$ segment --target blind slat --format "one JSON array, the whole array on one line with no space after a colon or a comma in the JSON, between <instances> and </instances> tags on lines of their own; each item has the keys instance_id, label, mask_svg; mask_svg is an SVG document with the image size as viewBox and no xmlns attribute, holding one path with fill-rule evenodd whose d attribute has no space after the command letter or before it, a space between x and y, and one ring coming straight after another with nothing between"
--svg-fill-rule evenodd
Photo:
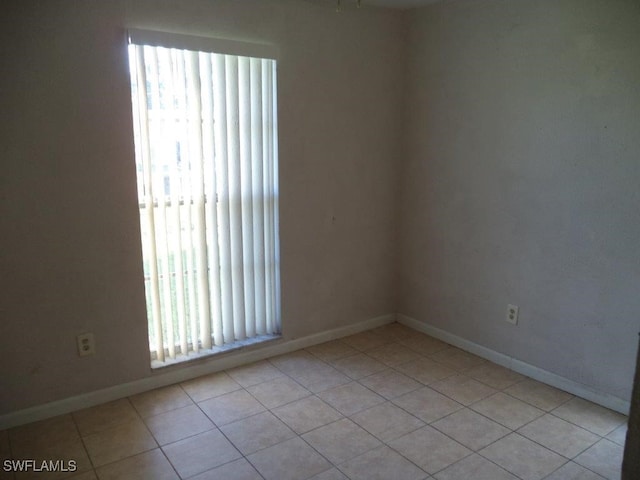
<instances>
[{"instance_id":1,"label":"blind slat","mask_svg":"<svg viewBox=\"0 0 640 480\"><path fill-rule=\"evenodd\" d=\"M254 274L253 239L252 182L252 146L251 139L253 134L252 129L250 83L250 59L242 56L238 61L238 90L239 112L240 174L240 192L241 206L243 285L245 335L250 338L255 336L255 311Z\"/></svg>"},{"instance_id":2,"label":"blind slat","mask_svg":"<svg viewBox=\"0 0 640 480\"><path fill-rule=\"evenodd\" d=\"M263 165L262 161L263 155L263 145L262 78L262 63L260 59L252 58L250 67L251 85L251 102L252 180L251 193L253 201L252 209L253 213L253 233L254 281L255 315L256 333L262 335L266 333L266 314L265 303L266 297L265 276L264 218Z\"/></svg>"},{"instance_id":3,"label":"blind slat","mask_svg":"<svg viewBox=\"0 0 640 480\"><path fill-rule=\"evenodd\" d=\"M238 90L238 58L227 54L225 60L226 85L227 161L228 168L230 237L233 309L233 320L235 336L235 340L242 340L246 338L245 320L242 235L241 186L240 161L239 111Z\"/></svg>"},{"instance_id":4,"label":"blind slat","mask_svg":"<svg viewBox=\"0 0 640 480\"><path fill-rule=\"evenodd\" d=\"M265 317L267 332L273 332L275 311L275 292L273 283L274 279L273 263L274 259L271 252L274 247L272 221L273 223L273 204L271 184L272 184L271 157L272 139L270 133L273 127L272 122L272 115L271 98L272 100L271 72L270 63L265 63L263 70L263 117L264 123L263 137L264 141L263 166L265 173L263 188L265 211L265 251L269 253L265 259L266 293L266 313Z\"/></svg>"},{"instance_id":5,"label":"blind slat","mask_svg":"<svg viewBox=\"0 0 640 480\"><path fill-rule=\"evenodd\" d=\"M214 166L215 147L214 140L214 105L212 87L212 73L211 56L201 53L199 56L202 85L201 91L202 97L202 108L203 154L205 169L205 177L206 219L209 226L206 230L207 242L209 285L210 290L209 295L211 306L211 327L213 335L213 344L218 345L223 345L223 327L221 317L221 310L220 267L217 228L210 228L218 225L216 198L216 174Z\"/></svg>"},{"instance_id":6,"label":"blind slat","mask_svg":"<svg viewBox=\"0 0 640 480\"><path fill-rule=\"evenodd\" d=\"M166 335L169 358L175 358L174 322L175 318L175 312L172 306L171 269L169 250L169 240L166 210L164 179L156 167L153 171L152 183L157 203L156 229L154 233L158 252L158 260L160 284L162 292L162 308L163 330ZM160 116L150 121L150 142L156 146L154 155L159 161L159 165L167 166L165 139L164 132L166 119ZM152 105L160 107L161 103L158 53L157 49L151 49L147 48L149 53L145 57L150 69L148 80L151 92Z\"/></svg>"},{"instance_id":7,"label":"blind slat","mask_svg":"<svg viewBox=\"0 0 640 480\"><path fill-rule=\"evenodd\" d=\"M270 102L269 107L271 119L271 129L269 135L270 144L269 159L269 167L271 171L271 180L270 189L273 201L272 212L273 217L271 225L273 244L269 254L273 256L273 290L274 312L271 333L280 332L281 306L280 266L279 227L279 200L278 157L278 121L277 100L276 63L272 61L268 62L270 73Z\"/></svg>"},{"instance_id":8,"label":"blind slat","mask_svg":"<svg viewBox=\"0 0 640 480\"><path fill-rule=\"evenodd\" d=\"M140 117L139 136L142 156L141 160L143 184L145 188L145 203L146 207L141 214L141 221L146 220L147 228L147 235L143 240L143 260L148 264L150 279L151 312L153 320L156 356L159 361L164 361L164 336L162 330L162 321L160 301L160 294L157 253L154 234L155 228L153 187L151 161L151 153L149 135L149 127L147 107L147 92L146 65L144 59L144 47L137 45L134 49L136 58L136 76L132 75L132 78L137 78L139 119Z\"/></svg>"},{"instance_id":9,"label":"blind slat","mask_svg":"<svg viewBox=\"0 0 640 480\"><path fill-rule=\"evenodd\" d=\"M190 166L192 170L193 179L192 192L194 211L193 227L194 245L197 273L197 287L200 333L200 341L204 349L211 349L211 332L209 294L205 225L206 219L205 215L203 150L202 127L202 109L200 91L200 83L198 55L194 52L185 53L187 91L192 93L189 102L189 126L190 146L194 148Z\"/></svg>"},{"instance_id":10,"label":"blind slat","mask_svg":"<svg viewBox=\"0 0 640 480\"><path fill-rule=\"evenodd\" d=\"M189 167L192 163L192 147L190 149L188 96L185 82L186 74L186 62L184 52L174 50L176 69L178 79L175 84L176 97L174 101L178 112L176 116L179 126L175 131L181 168L181 181L184 186L182 198L183 202L182 209L185 220L185 227L182 233L185 240L186 248L184 255L186 259L186 267L185 280L187 291L191 348L195 353L200 350L198 298L197 293L197 272L193 231L193 199L192 176Z\"/></svg>"},{"instance_id":11,"label":"blind slat","mask_svg":"<svg viewBox=\"0 0 640 480\"><path fill-rule=\"evenodd\" d=\"M218 199L218 228L219 246L221 261L220 277L221 289L221 311L223 326L223 336L226 343L233 342L235 338L233 315L233 302L231 264L231 250L229 210L229 195L227 159L226 84L226 68L224 55L214 55L214 79L214 115L217 120L215 124L215 135L216 155L215 162L217 175L216 180Z\"/></svg>"},{"instance_id":12,"label":"blind slat","mask_svg":"<svg viewBox=\"0 0 640 480\"><path fill-rule=\"evenodd\" d=\"M180 345L180 353L188 353L188 344L185 295L184 268L182 254L183 249L181 236L182 226L180 204L180 196L181 192L177 162L169 161L170 208L169 220L171 233L169 237L171 254L173 259L173 278L175 278L175 297L178 326L177 330L179 341L174 342ZM165 73L167 98L171 101L172 107L175 96L174 87L176 74L170 50L162 49L160 59ZM174 109L170 108L171 114L166 127L170 129L175 129Z\"/></svg>"}]
</instances>

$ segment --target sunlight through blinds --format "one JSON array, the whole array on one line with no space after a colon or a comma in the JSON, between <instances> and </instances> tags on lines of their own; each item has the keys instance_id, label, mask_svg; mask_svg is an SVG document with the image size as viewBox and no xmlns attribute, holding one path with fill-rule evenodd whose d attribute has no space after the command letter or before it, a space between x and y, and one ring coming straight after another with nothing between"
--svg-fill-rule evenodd
<instances>
[{"instance_id":1,"label":"sunlight through blinds","mask_svg":"<svg viewBox=\"0 0 640 480\"><path fill-rule=\"evenodd\" d=\"M129 32L129 47L136 164L150 348L154 362L165 362L192 357L249 339L278 334L280 329L277 152L276 60L265 57L268 46L222 41L136 30Z\"/></svg>"}]
</instances>

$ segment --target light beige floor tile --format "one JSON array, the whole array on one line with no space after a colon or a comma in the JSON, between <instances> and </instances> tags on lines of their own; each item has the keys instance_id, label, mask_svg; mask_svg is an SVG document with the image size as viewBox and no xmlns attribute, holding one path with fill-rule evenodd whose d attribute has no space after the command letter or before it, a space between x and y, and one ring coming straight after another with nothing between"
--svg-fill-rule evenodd
<instances>
[{"instance_id":1,"label":"light beige floor tile","mask_svg":"<svg viewBox=\"0 0 640 480\"><path fill-rule=\"evenodd\" d=\"M254 385L280 377L284 374L267 361L260 361L251 364L238 367L225 371L229 376L239 384L245 388Z\"/></svg>"},{"instance_id":2,"label":"light beige floor tile","mask_svg":"<svg viewBox=\"0 0 640 480\"><path fill-rule=\"evenodd\" d=\"M307 389L313 393L319 393L334 387L348 383L353 379L336 370L332 369L331 371L321 372L316 375L312 376L311 381L306 385L303 384Z\"/></svg>"},{"instance_id":3,"label":"light beige floor tile","mask_svg":"<svg viewBox=\"0 0 640 480\"><path fill-rule=\"evenodd\" d=\"M387 444L392 448L427 472L434 473L443 469L472 453L470 450L429 426L426 426L422 428L393 441Z\"/></svg>"},{"instance_id":4,"label":"light beige floor tile","mask_svg":"<svg viewBox=\"0 0 640 480\"><path fill-rule=\"evenodd\" d=\"M392 440L424 426L424 422L389 402L386 402L355 414L350 418L356 423L373 435L384 442Z\"/></svg>"},{"instance_id":5,"label":"light beige floor tile","mask_svg":"<svg viewBox=\"0 0 640 480\"><path fill-rule=\"evenodd\" d=\"M205 414L195 405L191 405L144 419L147 426L155 438L159 445L165 445L215 428L215 426Z\"/></svg>"},{"instance_id":6,"label":"light beige floor tile","mask_svg":"<svg viewBox=\"0 0 640 480\"><path fill-rule=\"evenodd\" d=\"M515 476L493 463L477 454L473 454L459 461L433 476L437 480L507 480L519 480Z\"/></svg>"},{"instance_id":7,"label":"light beige floor tile","mask_svg":"<svg viewBox=\"0 0 640 480\"><path fill-rule=\"evenodd\" d=\"M522 426L543 415L544 411L541 410L506 394L499 392L470 406L470 408L509 428L514 430Z\"/></svg>"},{"instance_id":8,"label":"light beige floor tile","mask_svg":"<svg viewBox=\"0 0 640 480\"><path fill-rule=\"evenodd\" d=\"M184 391L190 396L193 401L198 402L215 397L238 390L242 387L224 372L218 372L181 383L181 385Z\"/></svg>"},{"instance_id":9,"label":"light beige floor tile","mask_svg":"<svg viewBox=\"0 0 640 480\"><path fill-rule=\"evenodd\" d=\"M253 397L247 392L243 390L239 390L209 399L199 403L200 407L209 418L218 426L224 425L243 418L265 411L265 408Z\"/></svg>"},{"instance_id":10,"label":"light beige floor tile","mask_svg":"<svg viewBox=\"0 0 640 480\"><path fill-rule=\"evenodd\" d=\"M9 430L0 430L0 454L10 453L9 440ZM31 438L31 434L27 433L26 436L27 439ZM72 420L72 425L75 430L75 425ZM29 424L32 425L34 424ZM17 427L20 428L22 427Z\"/></svg>"},{"instance_id":11,"label":"light beige floor tile","mask_svg":"<svg viewBox=\"0 0 640 480\"><path fill-rule=\"evenodd\" d=\"M247 455L289 439L296 435L292 430L270 412L265 412L222 426L220 429L225 435L243 455Z\"/></svg>"},{"instance_id":12,"label":"light beige floor tile","mask_svg":"<svg viewBox=\"0 0 640 480\"><path fill-rule=\"evenodd\" d=\"M624 447L626 441L627 427L627 423L621 425L605 437L608 439Z\"/></svg>"},{"instance_id":13,"label":"light beige floor tile","mask_svg":"<svg viewBox=\"0 0 640 480\"><path fill-rule=\"evenodd\" d=\"M183 478L187 478L214 468L239 458L242 456L235 447L216 429L180 441L163 447L162 449L178 473Z\"/></svg>"},{"instance_id":14,"label":"light beige floor tile","mask_svg":"<svg viewBox=\"0 0 640 480\"><path fill-rule=\"evenodd\" d=\"M583 429L550 414L547 414L518 429L518 433L568 458L574 457L598 441L600 437Z\"/></svg>"},{"instance_id":15,"label":"light beige floor tile","mask_svg":"<svg viewBox=\"0 0 640 480\"><path fill-rule=\"evenodd\" d=\"M333 341L327 342L307 348L306 350L324 361L330 361L356 354L360 351L339 340L335 340Z\"/></svg>"},{"instance_id":16,"label":"light beige floor tile","mask_svg":"<svg viewBox=\"0 0 640 480\"><path fill-rule=\"evenodd\" d=\"M382 363L364 354L360 353L355 355L339 359L332 361L332 365L338 370L353 379L358 379L387 369L387 367Z\"/></svg>"},{"instance_id":17,"label":"light beige floor tile","mask_svg":"<svg viewBox=\"0 0 640 480\"><path fill-rule=\"evenodd\" d=\"M134 407L143 418L155 415L186 406L194 404L190 398L179 385L172 385L140 394L129 398Z\"/></svg>"},{"instance_id":18,"label":"light beige floor tile","mask_svg":"<svg viewBox=\"0 0 640 480\"><path fill-rule=\"evenodd\" d=\"M131 404L128 399L126 398L74 412L72 415L75 421L81 436L90 435L113 427L122 424L128 423L139 418L138 414Z\"/></svg>"},{"instance_id":19,"label":"light beige floor tile","mask_svg":"<svg viewBox=\"0 0 640 480\"><path fill-rule=\"evenodd\" d=\"M552 411L552 414L586 429L601 436L606 436L618 427L626 422L627 418L625 416L577 397L575 397Z\"/></svg>"},{"instance_id":20,"label":"light beige floor tile","mask_svg":"<svg viewBox=\"0 0 640 480\"><path fill-rule=\"evenodd\" d=\"M69 477L69 480L98 480L96 473L92 470L85 472Z\"/></svg>"},{"instance_id":21,"label":"light beige floor tile","mask_svg":"<svg viewBox=\"0 0 640 480\"><path fill-rule=\"evenodd\" d=\"M320 398L344 415L348 416L375 405L384 402L384 398L378 395L356 382L351 383L326 390L318 394Z\"/></svg>"},{"instance_id":22,"label":"light beige floor tile","mask_svg":"<svg viewBox=\"0 0 640 480\"><path fill-rule=\"evenodd\" d=\"M304 350L300 350L270 358L268 361L282 372L288 375L299 375L308 370L323 366L328 366L325 362L316 356Z\"/></svg>"},{"instance_id":23,"label":"light beige floor tile","mask_svg":"<svg viewBox=\"0 0 640 480\"><path fill-rule=\"evenodd\" d=\"M367 351L367 355L389 366L395 366L422 358L421 356L404 345L397 343L390 344L375 348Z\"/></svg>"},{"instance_id":24,"label":"light beige floor tile","mask_svg":"<svg viewBox=\"0 0 640 480\"><path fill-rule=\"evenodd\" d=\"M258 400L266 407L270 409L280 406L305 397L311 395L309 391L290 378L283 375L283 377L261 383L247 388L246 390Z\"/></svg>"},{"instance_id":25,"label":"light beige floor tile","mask_svg":"<svg viewBox=\"0 0 640 480\"><path fill-rule=\"evenodd\" d=\"M262 480L262 477L246 459L242 458L216 468L209 470L189 479L190 480Z\"/></svg>"},{"instance_id":26,"label":"light beige floor tile","mask_svg":"<svg viewBox=\"0 0 640 480\"><path fill-rule=\"evenodd\" d=\"M0 452L9 452L9 438L14 451L21 451L31 447L36 447L43 444L60 443L78 441L80 437L78 430L71 414L67 414L13 428L4 432L0 447Z\"/></svg>"},{"instance_id":27,"label":"light beige floor tile","mask_svg":"<svg viewBox=\"0 0 640 480\"><path fill-rule=\"evenodd\" d=\"M563 457L515 433L513 433L482 449L479 453L486 458L496 463L508 471L525 480L540 480L564 464L567 460Z\"/></svg>"},{"instance_id":28,"label":"light beige floor tile","mask_svg":"<svg viewBox=\"0 0 640 480\"><path fill-rule=\"evenodd\" d=\"M463 445L473 450L477 450L484 447L505 436L512 431L468 409L462 409L452 414L433 423L432 426L442 432L451 437Z\"/></svg>"},{"instance_id":29,"label":"light beige floor tile","mask_svg":"<svg viewBox=\"0 0 640 480\"><path fill-rule=\"evenodd\" d=\"M129 480L129 479L178 480L179 478L172 466L161 451L162 450L156 449L144 453L129 457L111 464L100 467L97 470L100 480Z\"/></svg>"},{"instance_id":30,"label":"light beige floor tile","mask_svg":"<svg viewBox=\"0 0 640 480\"><path fill-rule=\"evenodd\" d=\"M319 474L313 476L308 480L349 480L341 471L334 467Z\"/></svg>"},{"instance_id":31,"label":"light beige floor tile","mask_svg":"<svg viewBox=\"0 0 640 480\"><path fill-rule=\"evenodd\" d=\"M450 348L452 347L446 343L427 335L419 333L414 334L416 335L398 339L397 342L402 344L421 355L431 355Z\"/></svg>"},{"instance_id":32,"label":"light beige floor tile","mask_svg":"<svg viewBox=\"0 0 640 480\"><path fill-rule=\"evenodd\" d=\"M603 480L603 477L573 462L568 462L550 475L544 479L547 480Z\"/></svg>"},{"instance_id":33,"label":"light beige floor tile","mask_svg":"<svg viewBox=\"0 0 640 480\"><path fill-rule=\"evenodd\" d=\"M462 405L447 397L427 387L422 388L393 399L392 402L412 414L424 421L430 423L463 408Z\"/></svg>"},{"instance_id":34,"label":"light beige floor tile","mask_svg":"<svg viewBox=\"0 0 640 480\"><path fill-rule=\"evenodd\" d=\"M394 398L422 387L423 385L415 380L401 373L391 369L383 371L358 380L360 383L376 393L388 399Z\"/></svg>"},{"instance_id":35,"label":"light beige floor tile","mask_svg":"<svg viewBox=\"0 0 640 480\"><path fill-rule=\"evenodd\" d=\"M469 405L489 396L497 392L496 390L473 379L464 375L458 374L430 384L431 388L443 394L464 405Z\"/></svg>"},{"instance_id":36,"label":"light beige floor tile","mask_svg":"<svg viewBox=\"0 0 640 480\"><path fill-rule=\"evenodd\" d=\"M331 468L332 465L301 439L297 437L247 456L247 458L252 464L266 480L296 480L308 478Z\"/></svg>"},{"instance_id":37,"label":"light beige floor tile","mask_svg":"<svg viewBox=\"0 0 640 480\"><path fill-rule=\"evenodd\" d=\"M340 465L340 468L353 480L421 480L429 477L424 471L386 446L382 446L352 459Z\"/></svg>"},{"instance_id":38,"label":"light beige floor tile","mask_svg":"<svg viewBox=\"0 0 640 480\"><path fill-rule=\"evenodd\" d=\"M575 462L593 471L610 480L620 480L621 468L623 456L623 447L606 439L602 439L597 443L575 458Z\"/></svg>"},{"instance_id":39,"label":"light beige floor tile","mask_svg":"<svg viewBox=\"0 0 640 480\"><path fill-rule=\"evenodd\" d=\"M296 401L275 409L272 412L297 433L300 434L304 433L342 418L341 414L329 405L316 396L312 396Z\"/></svg>"},{"instance_id":40,"label":"light beige floor tile","mask_svg":"<svg viewBox=\"0 0 640 480\"><path fill-rule=\"evenodd\" d=\"M377 439L350 420L346 418L324 426L302 435L302 438L316 450L335 465L344 462L365 452L382 445Z\"/></svg>"},{"instance_id":41,"label":"light beige floor tile","mask_svg":"<svg viewBox=\"0 0 640 480\"><path fill-rule=\"evenodd\" d=\"M504 390L505 393L524 401L538 408L546 411L550 411L569 400L573 397L573 395L537 381L531 379L527 379L511 386Z\"/></svg>"},{"instance_id":42,"label":"light beige floor tile","mask_svg":"<svg viewBox=\"0 0 640 480\"><path fill-rule=\"evenodd\" d=\"M456 374L456 371L448 367L427 358L423 358L418 360L413 361L393 367L398 371L420 382L425 385L427 385Z\"/></svg>"},{"instance_id":43,"label":"light beige floor tile","mask_svg":"<svg viewBox=\"0 0 640 480\"><path fill-rule=\"evenodd\" d=\"M352 379L329 365L322 362L307 368L287 374L292 378L313 393L318 393L337 386L351 382Z\"/></svg>"},{"instance_id":44,"label":"light beige floor tile","mask_svg":"<svg viewBox=\"0 0 640 480\"><path fill-rule=\"evenodd\" d=\"M15 478L14 472L9 470L7 471L0 467L0 480L15 480L16 476ZM7 460L11 460L11 458L6 458L6 459L1 456L0 457L1 461L2 459L2 464L0 464L0 465L4 465L4 461ZM10 468L12 467L7 467Z\"/></svg>"},{"instance_id":45,"label":"light beige floor tile","mask_svg":"<svg viewBox=\"0 0 640 480\"><path fill-rule=\"evenodd\" d=\"M390 324L384 325L370 330L370 333L395 340L417 336L415 335L422 335L415 330L399 323L395 322Z\"/></svg>"},{"instance_id":46,"label":"light beige floor tile","mask_svg":"<svg viewBox=\"0 0 640 480\"><path fill-rule=\"evenodd\" d=\"M506 368L490 362L486 362L465 372L466 375L479 381L495 389L502 390L512 385L525 379L524 376Z\"/></svg>"},{"instance_id":47,"label":"light beige floor tile","mask_svg":"<svg viewBox=\"0 0 640 480\"><path fill-rule=\"evenodd\" d=\"M392 342L391 338L388 338L368 332L363 332L342 338L341 341L360 351L366 351Z\"/></svg>"},{"instance_id":48,"label":"light beige floor tile","mask_svg":"<svg viewBox=\"0 0 640 480\"><path fill-rule=\"evenodd\" d=\"M487 362L486 360L482 358L455 347L449 348L430 355L430 358L449 367L459 371L465 371L483 364Z\"/></svg>"},{"instance_id":49,"label":"light beige floor tile","mask_svg":"<svg viewBox=\"0 0 640 480\"><path fill-rule=\"evenodd\" d=\"M5 471L3 467L5 460L12 460L13 458L11 454L9 443L9 434L7 430L0 430L0 480L13 480L14 476L13 472L9 471ZM27 439L31 438L27 434Z\"/></svg>"},{"instance_id":50,"label":"light beige floor tile","mask_svg":"<svg viewBox=\"0 0 640 480\"><path fill-rule=\"evenodd\" d=\"M144 424L140 419L136 419L127 423L116 426L85 437L83 440L92 462L95 468L124 458L156 448L158 446L153 437Z\"/></svg>"}]
</instances>

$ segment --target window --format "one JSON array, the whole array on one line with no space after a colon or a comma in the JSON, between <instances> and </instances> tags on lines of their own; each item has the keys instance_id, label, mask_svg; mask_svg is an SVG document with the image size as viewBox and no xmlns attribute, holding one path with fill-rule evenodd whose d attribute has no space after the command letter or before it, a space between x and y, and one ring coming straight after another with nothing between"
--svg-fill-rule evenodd
<instances>
[{"instance_id":1,"label":"window","mask_svg":"<svg viewBox=\"0 0 640 480\"><path fill-rule=\"evenodd\" d=\"M160 366L272 337L280 332L276 84L276 60L267 46L135 30L129 32L129 47L136 165L150 348L153 366Z\"/></svg>"}]
</instances>

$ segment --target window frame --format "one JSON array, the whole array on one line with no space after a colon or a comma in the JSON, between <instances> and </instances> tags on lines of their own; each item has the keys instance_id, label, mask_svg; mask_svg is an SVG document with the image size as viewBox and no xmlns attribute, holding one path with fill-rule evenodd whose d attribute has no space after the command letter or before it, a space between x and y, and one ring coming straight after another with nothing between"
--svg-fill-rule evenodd
<instances>
[{"instance_id":1,"label":"window frame","mask_svg":"<svg viewBox=\"0 0 640 480\"><path fill-rule=\"evenodd\" d=\"M219 38L195 36L169 32L131 28L127 30L127 45L157 47L240 57L260 58L274 61L274 74L278 63L278 50L274 45L263 43L246 42ZM176 359L166 357L167 346L163 350L162 355L158 359L157 350L151 346L151 336L149 336L150 344L150 352L153 368L164 367L178 362L187 361L245 346L262 341L269 338L250 337L221 345L215 345L210 349L202 349L187 353L186 358ZM281 333L280 281L279 214L278 202L276 202L274 223L275 235L275 244L274 259L276 263L275 270L275 281L272 288L275 288L275 296L277 316L276 320L278 327L276 333L265 335L270 338L279 338ZM274 182L275 194L279 191L278 131L276 119L274 138ZM273 108L277 118L277 95ZM139 205L139 208L156 208L152 205ZM147 317L150 317L147 308ZM206 228L218 228L210 226Z\"/></svg>"}]
</instances>

